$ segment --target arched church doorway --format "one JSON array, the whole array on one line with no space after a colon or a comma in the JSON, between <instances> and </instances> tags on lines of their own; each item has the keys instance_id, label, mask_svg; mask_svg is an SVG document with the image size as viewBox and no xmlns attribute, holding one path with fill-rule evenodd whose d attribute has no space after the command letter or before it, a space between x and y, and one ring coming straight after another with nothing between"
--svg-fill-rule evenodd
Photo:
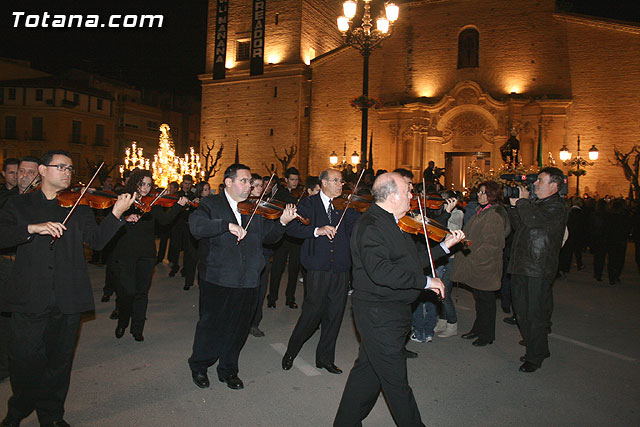
<instances>
[{"instance_id":1,"label":"arched church doorway","mask_svg":"<svg viewBox=\"0 0 640 427\"><path fill-rule=\"evenodd\" d=\"M488 173L491 168L491 152L445 152L445 188L465 192L470 184L472 172L474 170L485 173Z\"/></svg>"}]
</instances>

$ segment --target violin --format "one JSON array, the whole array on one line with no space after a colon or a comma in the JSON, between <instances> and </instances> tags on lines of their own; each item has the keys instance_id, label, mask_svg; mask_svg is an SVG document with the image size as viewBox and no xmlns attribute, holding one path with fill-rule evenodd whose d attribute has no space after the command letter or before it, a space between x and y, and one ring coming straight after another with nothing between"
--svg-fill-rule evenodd
<instances>
[{"instance_id":1,"label":"violin","mask_svg":"<svg viewBox=\"0 0 640 427\"><path fill-rule=\"evenodd\" d=\"M278 200L260 200L260 198L255 196L251 196L244 201L238 203L238 210L241 214L248 215L252 215L254 212L259 215L267 219L276 219L280 218L286 206L286 204ZM305 225L310 225L310 220L302 217L298 214L296 214L296 219Z\"/></svg>"},{"instance_id":2,"label":"violin","mask_svg":"<svg viewBox=\"0 0 640 427\"><path fill-rule=\"evenodd\" d=\"M305 190L305 186L300 186L290 191L292 197L298 200L298 202L304 197L308 195L308 194Z\"/></svg>"},{"instance_id":3,"label":"violin","mask_svg":"<svg viewBox=\"0 0 640 427\"><path fill-rule=\"evenodd\" d=\"M424 235L424 231L426 227L428 238L437 242L443 241L448 234L451 234L450 230L446 227L440 224L434 220L426 217L424 227L421 220L410 215L406 215L398 220L398 226L402 231L416 235L420 234ZM466 239L461 241L461 244L466 247L471 246L471 241Z\"/></svg>"},{"instance_id":4,"label":"violin","mask_svg":"<svg viewBox=\"0 0 640 427\"><path fill-rule=\"evenodd\" d=\"M80 200L78 204L81 205L87 205L94 209L105 209L111 207L117 200L118 196L116 193L109 191L105 191L92 188L88 188L84 196ZM66 208L72 208L78 201L82 193L82 187L76 187L61 191L57 195L57 199L59 206ZM134 202L139 209L143 210L144 207L139 202Z\"/></svg>"},{"instance_id":5,"label":"violin","mask_svg":"<svg viewBox=\"0 0 640 427\"><path fill-rule=\"evenodd\" d=\"M150 206L153 202L153 205L158 205L164 207L171 207L175 205L180 198L180 197L173 195L165 194L158 197L158 194L151 194L150 194L141 198L140 204L144 206ZM195 200L190 200L184 205L198 208L199 202Z\"/></svg>"},{"instance_id":6,"label":"violin","mask_svg":"<svg viewBox=\"0 0 640 427\"><path fill-rule=\"evenodd\" d=\"M340 196L332 199L333 206L337 210L343 210L347 205L357 211L361 213L365 212L369 208L373 202L373 196L369 195L357 195L350 192L343 192ZM348 202L350 197L350 203Z\"/></svg>"},{"instance_id":7,"label":"violin","mask_svg":"<svg viewBox=\"0 0 640 427\"><path fill-rule=\"evenodd\" d=\"M440 209L447 200L438 195L432 195L422 196L416 193L412 193L412 197L410 200L410 208L412 211L418 209L418 197L423 201L424 205L427 209L435 210ZM457 207L464 208L467 203L458 201L456 205Z\"/></svg>"}]
</instances>

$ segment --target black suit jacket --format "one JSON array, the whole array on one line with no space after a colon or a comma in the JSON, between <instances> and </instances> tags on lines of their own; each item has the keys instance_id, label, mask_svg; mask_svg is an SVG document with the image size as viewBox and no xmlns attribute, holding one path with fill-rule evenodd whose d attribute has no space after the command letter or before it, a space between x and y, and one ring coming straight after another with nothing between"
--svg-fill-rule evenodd
<instances>
[{"instance_id":1,"label":"black suit jacket","mask_svg":"<svg viewBox=\"0 0 640 427\"><path fill-rule=\"evenodd\" d=\"M9 280L0 290L0 311L27 313L37 313L46 309L50 304L55 303L64 314L74 314L94 309L93 295L85 260L83 242L97 250L102 249L124 223L111 214L107 215L98 227L91 209L87 206L78 206L66 224L67 229L61 238L57 240L51 249L51 236L32 235L27 232L27 225L49 221L62 222L70 209L58 206L56 201L47 201L43 193L39 190L30 193L11 197L0 213L0 248L17 246L16 257Z\"/></svg>"},{"instance_id":2,"label":"black suit jacket","mask_svg":"<svg viewBox=\"0 0 640 427\"><path fill-rule=\"evenodd\" d=\"M353 262L353 291L352 298L356 300L378 302L393 302L409 304L413 302L425 288L427 281L423 271L426 265L426 254L418 252L411 235L400 230L393 215L374 203L361 217L355 226L351 238L351 250ZM434 261L446 253L440 245L436 245L431 250Z\"/></svg>"},{"instance_id":3,"label":"black suit jacket","mask_svg":"<svg viewBox=\"0 0 640 427\"><path fill-rule=\"evenodd\" d=\"M265 264L262 247L263 243L269 244L277 242L283 236L285 229L278 220L267 220L258 215L254 216L247 230L247 235L238 244L237 237L229 233L229 223L238 223L224 192L220 194L206 197L199 202L199 207L191 215L189 219L190 231L195 238L200 240L198 251L200 263L199 268L200 277L204 280L221 286L239 288L253 288L258 286L260 275ZM250 215L242 215L242 226L246 226Z\"/></svg>"},{"instance_id":4,"label":"black suit jacket","mask_svg":"<svg viewBox=\"0 0 640 427\"><path fill-rule=\"evenodd\" d=\"M314 237L314 231L316 227L322 227L329 224L329 219L319 193L302 199L297 208L299 215L310 220L310 225L305 226L296 219L287 225L287 234L297 238L304 239L301 252L301 263L308 270L342 272L350 271L351 261L349 241L353 227L360 214L352 209L348 209L333 240L329 240L326 236ZM331 224L335 226L339 221L342 211L334 210Z\"/></svg>"}]
</instances>

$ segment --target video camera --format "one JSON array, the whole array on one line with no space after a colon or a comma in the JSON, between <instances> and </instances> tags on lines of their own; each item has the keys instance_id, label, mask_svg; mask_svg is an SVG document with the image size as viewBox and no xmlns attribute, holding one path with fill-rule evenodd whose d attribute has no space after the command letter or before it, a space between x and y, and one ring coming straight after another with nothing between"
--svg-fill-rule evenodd
<instances>
[{"instance_id":1,"label":"video camera","mask_svg":"<svg viewBox=\"0 0 640 427\"><path fill-rule=\"evenodd\" d=\"M535 198L535 192L534 183L538 178L538 174L503 174L499 178L516 185L508 185L503 187L503 195L506 200L510 198L519 198L520 196L518 187L522 186L526 187L529 193L529 198L531 199ZM565 174L563 177L563 183L559 189L559 196L566 196L568 193L568 178Z\"/></svg>"}]
</instances>

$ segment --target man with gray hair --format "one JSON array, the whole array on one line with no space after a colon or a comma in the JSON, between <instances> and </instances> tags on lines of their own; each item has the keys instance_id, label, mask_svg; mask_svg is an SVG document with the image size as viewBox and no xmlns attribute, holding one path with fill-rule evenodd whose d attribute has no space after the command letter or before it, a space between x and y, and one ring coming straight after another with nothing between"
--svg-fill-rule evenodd
<instances>
[{"instance_id":1,"label":"man with gray hair","mask_svg":"<svg viewBox=\"0 0 640 427\"><path fill-rule=\"evenodd\" d=\"M405 343L411 328L412 315L411 304L424 289L429 289L444 297L445 287L439 279L425 276L426 254L419 254L416 246L409 234L402 232L398 226L398 221L409 211L411 194L409 184L397 173L385 173L376 178L372 191L376 202L361 216L355 226L350 241L353 264L353 282L352 307L356 325L361 338L359 354L351 371L334 422L334 426L359 426L374 406L381 388L385 396L396 424L402 426L423 426L418 408L407 378ZM464 233L458 230L449 235L442 244L434 246L431 251L434 259L442 256L454 245L464 239Z\"/></svg>"}]
</instances>

